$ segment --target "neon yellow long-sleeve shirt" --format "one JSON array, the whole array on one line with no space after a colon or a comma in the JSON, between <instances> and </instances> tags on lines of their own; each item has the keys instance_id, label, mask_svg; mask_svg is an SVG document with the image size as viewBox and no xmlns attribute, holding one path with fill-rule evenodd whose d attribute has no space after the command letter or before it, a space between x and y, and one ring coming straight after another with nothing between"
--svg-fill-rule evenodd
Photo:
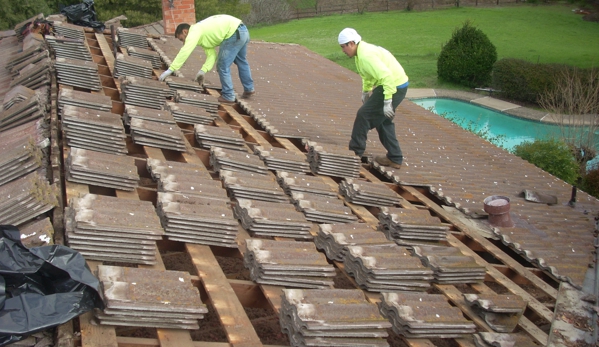
<instances>
[{"instance_id":1,"label":"neon yellow long-sleeve shirt","mask_svg":"<svg viewBox=\"0 0 599 347\"><path fill-rule=\"evenodd\" d=\"M363 91L369 91L382 84L385 99L390 99L397 90L397 87L409 81L408 78L402 66L390 52L381 47L362 41L358 44L357 53L354 59L358 73L362 77L363 87Z\"/></svg>"},{"instance_id":2,"label":"neon yellow long-sleeve shirt","mask_svg":"<svg viewBox=\"0 0 599 347\"><path fill-rule=\"evenodd\" d=\"M207 18L197 23L190 26L184 45L180 50L174 60L168 68L173 71L179 70L193 51L196 46L201 46L204 50L206 54L206 60L201 69L205 72L210 71L214 66L217 56L215 48L221 44L226 39L232 36L243 21L231 15L215 15Z\"/></svg>"}]
</instances>

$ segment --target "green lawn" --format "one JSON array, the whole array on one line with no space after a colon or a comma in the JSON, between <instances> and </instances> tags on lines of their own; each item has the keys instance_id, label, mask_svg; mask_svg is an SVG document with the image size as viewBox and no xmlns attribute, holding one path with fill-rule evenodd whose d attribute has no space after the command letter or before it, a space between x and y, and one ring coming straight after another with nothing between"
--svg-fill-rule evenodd
<instances>
[{"instance_id":1,"label":"green lawn","mask_svg":"<svg viewBox=\"0 0 599 347\"><path fill-rule=\"evenodd\" d=\"M540 63L562 63L583 67L599 67L599 23L582 21L581 16L571 12L575 5L523 5L519 6L483 8L457 8L420 12L399 11L329 16L298 20L276 25L250 28L251 40L299 44L341 65L354 70L353 61L342 53L337 43L337 35L345 27L354 27L365 41L383 46L395 54L410 78L411 87L426 88L459 88L455 86L438 83L436 75L436 62L443 44L450 39L454 30L469 20L486 34L497 49L499 58L517 58Z\"/></svg>"}]
</instances>

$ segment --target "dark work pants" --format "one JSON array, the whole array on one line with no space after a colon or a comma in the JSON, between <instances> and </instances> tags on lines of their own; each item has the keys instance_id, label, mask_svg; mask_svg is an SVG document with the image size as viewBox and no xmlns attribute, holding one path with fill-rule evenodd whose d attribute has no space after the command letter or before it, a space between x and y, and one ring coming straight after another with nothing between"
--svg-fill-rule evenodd
<instances>
[{"instance_id":1,"label":"dark work pants","mask_svg":"<svg viewBox=\"0 0 599 347\"><path fill-rule=\"evenodd\" d=\"M368 131L376 127L381 143L387 151L387 157L394 163L403 164L403 155L395 133L395 126L392 120L386 117L383 111L384 101L383 86L378 86L373 91L367 102L363 104L357 112L353 127L351 138L348 148L361 157L365 150ZM404 98L407 92L408 87L398 89L392 98L392 106L394 111Z\"/></svg>"}]
</instances>

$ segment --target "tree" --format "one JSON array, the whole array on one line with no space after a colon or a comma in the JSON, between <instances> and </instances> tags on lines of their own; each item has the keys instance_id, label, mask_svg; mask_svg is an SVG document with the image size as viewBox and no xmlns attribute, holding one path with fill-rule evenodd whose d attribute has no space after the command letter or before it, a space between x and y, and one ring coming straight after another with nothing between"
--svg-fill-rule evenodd
<instances>
[{"instance_id":1,"label":"tree","mask_svg":"<svg viewBox=\"0 0 599 347\"><path fill-rule=\"evenodd\" d=\"M491 73L493 66L497 59L497 52L495 47L488 38L481 30L474 27L470 21L466 21L461 28L455 30L450 40L443 46L437 62L437 73L439 79L464 85L468 87L477 87L484 86L491 81Z\"/></svg>"},{"instance_id":2,"label":"tree","mask_svg":"<svg viewBox=\"0 0 599 347\"><path fill-rule=\"evenodd\" d=\"M3 8L0 12L0 30L5 30L14 29L16 25L26 20L35 16L40 13L47 15L51 14L50 8L44 0L23 0L19 1L9 0L0 0L0 8Z\"/></svg>"}]
</instances>

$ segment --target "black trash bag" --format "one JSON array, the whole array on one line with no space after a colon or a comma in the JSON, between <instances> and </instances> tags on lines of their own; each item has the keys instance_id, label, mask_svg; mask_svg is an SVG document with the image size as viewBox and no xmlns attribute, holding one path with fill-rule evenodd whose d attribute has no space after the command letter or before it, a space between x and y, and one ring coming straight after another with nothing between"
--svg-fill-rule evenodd
<instances>
[{"instance_id":1,"label":"black trash bag","mask_svg":"<svg viewBox=\"0 0 599 347\"><path fill-rule=\"evenodd\" d=\"M83 0L83 2L79 4L76 4L60 8L60 13L66 16L68 20L72 23L76 25L94 28L97 31L103 31L105 28L104 23L97 20L97 15L95 9L93 0Z\"/></svg>"},{"instance_id":2,"label":"black trash bag","mask_svg":"<svg viewBox=\"0 0 599 347\"><path fill-rule=\"evenodd\" d=\"M23 339L32 334L64 323L96 307L103 310L104 306L99 294L99 281L91 272L81 254L65 246L59 245L44 246L28 249L21 243L19 230L13 226L0 224L0 347Z\"/></svg>"}]
</instances>

